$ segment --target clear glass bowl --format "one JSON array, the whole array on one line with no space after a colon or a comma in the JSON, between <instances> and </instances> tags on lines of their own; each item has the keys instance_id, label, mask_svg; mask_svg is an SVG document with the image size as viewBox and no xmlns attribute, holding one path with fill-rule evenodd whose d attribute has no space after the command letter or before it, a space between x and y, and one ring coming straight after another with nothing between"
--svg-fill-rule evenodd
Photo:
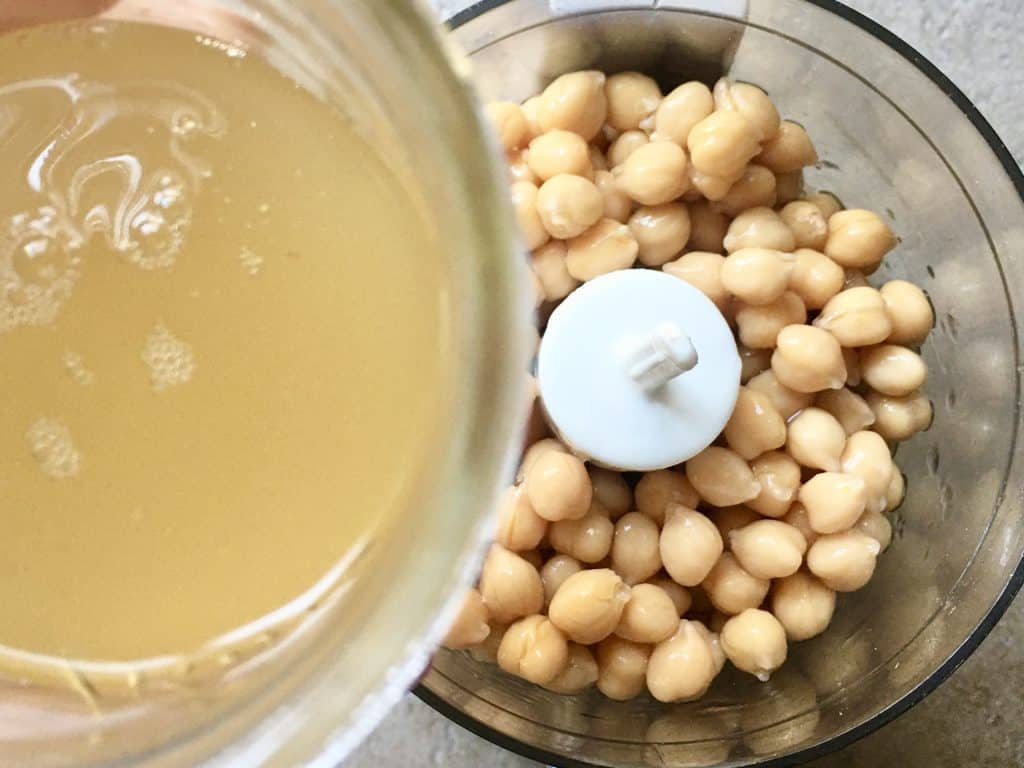
<instances>
[{"instance_id":1,"label":"clear glass bowl","mask_svg":"<svg viewBox=\"0 0 1024 768\"><path fill-rule=\"evenodd\" d=\"M923 285L936 305L938 323L923 351L931 372L927 389L936 411L932 428L901 447L897 459L908 479L908 500L893 517L895 537L867 589L841 597L828 633L791 647L789 662L766 686L734 671L724 673L701 702L667 706L646 698L619 704L592 693L569 698L549 693L459 653L441 652L417 693L451 719L500 745L553 766L658 766L788 764L842 746L891 720L930 692L968 656L998 619L1022 583L1024 455L1017 446L1021 432L1021 314L1024 309L1024 179L997 135L962 93L918 53L872 21L830 0L508 0L475 3L453 19L456 39L470 55L478 83L487 97L522 99L537 92L556 74L583 67L644 70L668 85L696 77L710 81L722 73L765 86L786 117L803 123L815 141L823 163L806 174L809 187L836 191L848 205L871 208L888 216L902 241L875 279L904 277Z\"/></svg>"}]
</instances>

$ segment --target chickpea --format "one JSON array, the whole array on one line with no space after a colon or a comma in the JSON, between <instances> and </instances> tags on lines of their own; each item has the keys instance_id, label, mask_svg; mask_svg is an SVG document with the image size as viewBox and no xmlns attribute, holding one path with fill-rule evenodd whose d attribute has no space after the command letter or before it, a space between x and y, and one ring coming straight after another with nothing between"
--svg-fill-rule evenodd
<instances>
[{"instance_id":1,"label":"chickpea","mask_svg":"<svg viewBox=\"0 0 1024 768\"><path fill-rule=\"evenodd\" d=\"M480 643L469 647L470 656L476 661L494 664L497 664L497 655L500 644L508 625L494 622L489 623L489 633L485 639Z\"/></svg>"},{"instance_id":2,"label":"chickpea","mask_svg":"<svg viewBox=\"0 0 1024 768\"><path fill-rule=\"evenodd\" d=\"M725 215L714 208L712 203L705 200L700 200L689 204L689 209L691 225L691 232L687 247L692 251L699 251L719 254L724 251L723 241L728 229L729 219Z\"/></svg>"},{"instance_id":3,"label":"chickpea","mask_svg":"<svg viewBox=\"0 0 1024 768\"><path fill-rule=\"evenodd\" d=\"M906 489L906 480L902 473L894 465L891 479L886 492L885 501L885 511L892 511L898 508L902 503L905 497Z\"/></svg>"},{"instance_id":4,"label":"chickpea","mask_svg":"<svg viewBox=\"0 0 1024 768\"><path fill-rule=\"evenodd\" d=\"M860 209L851 209L834 213L828 220L829 233L824 249L825 254L840 266L870 271L877 267L887 252L893 248L896 242L894 234L887 224L875 213Z\"/></svg>"},{"instance_id":5,"label":"chickpea","mask_svg":"<svg viewBox=\"0 0 1024 768\"><path fill-rule=\"evenodd\" d=\"M852 348L843 348L842 351L844 364L847 371L847 386L858 386L861 382L860 358L856 349Z\"/></svg>"},{"instance_id":6,"label":"chickpea","mask_svg":"<svg viewBox=\"0 0 1024 768\"><path fill-rule=\"evenodd\" d=\"M802 534L809 547L817 540L818 534L811 528L807 512L802 504L798 502L794 502L784 516L780 517L782 521L795 528Z\"/></svg>"},{"instance_id":7,"label":"chickpea","mask_svg":"<svg viewBox=\"0 0 1024 768\"><path fill-rule=\"evenodd\" d=\"M716 662L710 644L703 634L696 629L697 622L682 620L673 635L656 646L651 654L646 673L647 688L654 698L665 703L688 701L698 698L705 693L717 674Z\"/></svg>"},{"instance_id":8,"label":"chickpea","mask_svg":"<svg viewBox=\"0 0 1024 768\"><path fill-rule=\"evenodd\" d=\"M566 257L567 249L565 243L558 241L550 241L531 253L531 267L540 284L544 299L548 301L558 301L566 296L579 285L578 281L569 274L566 263Z\"/></svg>"},{"instance_id":9,"label":"chickpea","mask_svg":"<svg viewBox=\"0 0 1024 768\"><path fill-rule=\"evenodd\" d=\"M769 612L754 608L746 610L725 622L720 637L721 645L727 658L739 669L754 675L763 682L767 681L772 673L784 663L787 654L786 633L781 623Z\"/></svg>"},{"instance_id":10,"label":"chickpea","mask_svg":"<svg viewBox=\"0 0 1024 768\"><path fill-rule=\"evenodd\" d=\"M639 512L630 512L617 521L611 549L611 566L630 587L653 577L662 567L659 542L660 536L658 526L651 518Z\"/></svg>"},{"instance_id":11,"label":"chickpea","mask_svg":"<svg viewBox=\"0 0 1024 768\"><path fill-rule=\"evenodd\" d=\"M740 344L737 346L741 361L741 384L745 384L762 373L770 368L771 353L771 349L749 349Z\"/></svg>"},{"instance_id":12,"label":"chickpea","mask_svg":"<svg viewBox=\"0 0 1024 768\"><path fill-rule=\"evenodd\" d=\"M866 510L856 524L854 528L876 540L884 552L889 546L892 539L892 525L884 514L871 510ZM895 473L898 477L900 473Z\"/></svg>"},{"instance_id":13,"label":"chickpea","mask_svg":"<svg viewBox=\"0 0 1024 768\"><path fill-rule=\"evenodd\" d=\"M807 552L807 565L810 571L822 581L825 585L838 592L849 592L858 590L867 584L873 574L877 556L882 548L878 541L858 530L854 529L848 531L820 536Z\"/></svg>"},{"instance_id":14,"label":"chickpea","mask_svg":"<svg viewBox=\"0 0 1024 768\"><path fill-rule=\"evenodd\" d=\"M737 112L717 110L693 126L687 138L687 144L695 169L712 176L725 177L736 176L759 151L758 129Z\"/></svg>"},{"instance_id":15,"label":"chickpea","mask_svg":"<svg viewBox=\"0 0 1024 768\"><path fill-rule=\"evenodd\" d=\"M757 162L777 173L786 173L799 170L804 167L817 164L819 158L810 138L802 126L790 121L782 121L776 134L762 145L760 153L756 157Z\"/></svg>"},{"instance_id":16,"label":"chickpea","mask_svg":"<svg viewBox=\"0 0 1024 768\"><path fill-rule=\"evenodd\" d=\"M785 422L768 396L761 392L745 387L741 387L738 394L736 405L723 433L730 448L744 459L749 461L766 452L783 446L786 442L787 430Z\"/></svg>"},{"instance_id":17,"label":"chickpea","mask_svg":"<svg viewBox=\"0 0 1024 768\"><path fill-rule=\"evenodd\" d=\"M748 573L757 578L766 579L780 578L796 572L802 563L807 547L806 539L796 528L779 520L763 519L730 533L730 548L737 561Z\"/></svg>"},{"instance_id":18,"label":"chickpea","mask_svg":"<svg viewBox=\"0 0 1024 768\"><path fill-rule=\"evenodd\" d=\"M895 469L888 446L882 436L873 431L859 431L849 436L840 460L842 472L859 476L865 481L868 509L879 511L885 508L887 492L894 473L898 474Z\"/></svg>"},{"instance_id":19,"label":"chickpea","mask_svg":"<svg viewBox=\"0 0 1024 768\"><path fill-rule=\"evenodd\" d=\"M538 189L534 184L526 181L513 183L510 188L510 194L513 211L520 235L527 249L532 251L542 246L550 239L550 235L545 228L537 210L537 203Z\"/></svg>"},{"instance_id":20,"label":"chickpea","mask_svg":"<svg viewBox=\"0 0 1024 768\"><path fill-rule=\"evenodd\" d=\"M736 112L744 118L755 128L758 141L764 141L772 138L778 132L781 120L777 108L765 92L760 88L752 84L732 81L723 77L716 84L713 92L716 109Z\"/></svg>"},{"instance_id":21,"label":"chickpea","mask_svg":"<svg viewBox=\"0 0 1024 768\"><path fill-rule=\"evenodd\" d=\"M698 586L706 577L723 551L723 542L714 524L703 514L681 506L669 508L660 538L660 555L665 569L674 581L686 587Z\"/></svg>"},{"instance_id":22,"label":"chickpea","mask_svg":"<svg viewBox=\"0 0 1024 768\"><path fill-rule=\"evenodd\" d=\"M488 613L482 597L479 591L474 588L466 591L460 610L443 641L443 646L452 649L463 649L480 644L486 639L491 630L488 624Z\"/></svg>"},{"instance_id":23,"label":"chickpea","mask_svg":"<svg viewBox=\"0 0 1024 768\"><path fill-rule=\"evenodd\" d=\"M566 668L569 658L568 643L565 637L552 622L542 615L532 615L513 623L504 634L498 649L497 663L505 671L539 685L549 683Z\"/></svg>"},{"instance_id":24,"label":"chickpea","mask_svg":"<svg viewBox=\"0 0 1024 768\"><path fill-rule=\"evenodd\" d=\"M678 86L665 97L654 114L654 137L658 139L672 141L682 146L686 146L687 139L693 127L714 111L714 101L710 88L698 81L691 81Z\"/></svg>"},{"instance_id":25,"label":"chickpea","mask_svg":"<svg viewBox=\"0 0 1024 768\"><path fill-rule=\"evenodd\" d=\"M770 602L771 610L785 630L787 638L791 641L803 641L821 634L828 626L834 613L836 593L810 574L801 570L787 577L775 581L772 586Z\"/></svg>"},{"instance_id":26,"label":"chickpea","mask_svg":"<svg viewBox=\"0 0 1024 768\"><path fill-rule=\"evenodd\" d=\"M735 218L730 224L723 242L726 251L730 253L746 248L773 249L789 253L795 250L796 242L793 233L777 213L769 207L759 207L746 210Z\"/></svg>"},{"instance_id":27,"label":"chickpea","mask_svg":"<svg viewBox=\"0 0 1024 768\"><path fill-rule=\"evenodd\" d=\"M566 263L569 273L578 280L587 281L606 273L631 267L636 260L639 251L639 247L628 226L612 219L603 218L582 234L568 241L567 259Z\"/></svg>"},{"instance_id":28,"label":"chickpea","mask_svg":"<svg viewBox=\"0 0 1024 768\"><path fill-rule=\"evenodd\" d=\"M497 622L508 623L522 617L539 612L543 605L543 588L536 568L517 554L510 552L499 544L493 544L484 562L479 581L479 590L491 618Z\"/></svg>"},{"instance_id":29,"label":"chickpea","mask_svg":"<svg viewBox=\"0 0 1024 768\"><path fill-rule=\"evenodd\" d=\"M519 105L512 102L493 102L486 105L484 111L493 128L499 144L506 153L521 148L527 141L529 137L529 127L521 109Z\"/></svg>"},{"instance_id":30,"label":"chickpea","mask_svg":"<svg viewBox=\"0 0 1024 768\"><path fill-rule=\"evenodd\" d=\"M689 185L689 179L686 173L687 161L686 152L676 144L666 141L653 141L635 149L622 164L612 169L620 189L641 205L656 205L673 201L685 192Z\"/></svg>"},{"instance_id":31,"label":"chickpea","mask_svg":"<svg viewBox=\"0 0 1024 768\"><path fill-rule=\"evenodd\" d=\"M583 565L576 559L566 554L556 554L544 563L539 572L544 592L544 602L545 606L549 605L554 595L561 586L570 576L583 570Z\"/></svg>"},{"instance_id":32,"label":"chickpea","mask_svg":"<svg viewBox=\"0 0 1024 768\"><path fill-rule=\"evenodd\" d=\"M780 382L773 371L769 368L753 377L748 383L748 388L766 395L783 418L787 420L796 412L810 406L815 397L808 393L798 392L787 387Z\"/></svg>"},{"instance_id":33,"label":"chickpea","mask_svg":"<svg viewBox=\"0 0 1024 768\"><path fill-rule=\"evenodd\" d=\"M721 270L724 263L724 257L717 253L698 251L692 251L671 262L662 266L663 271L691 284L703 293L721 310L725 307L729 300L729 295L721 282Z\"/></svg>"},{"instance_id":34,"label":"chickpea","mask_svg":"<svg viewBox=\"0 0 1024 768\"><path fill-rule=\"evenodd\" d=\"M591 466L588 470L592 483L594 499L606 509L613 520L618 518L630 510L633 506L633 493L621 473L599 467Z\"/></svg>"},{"instance_id":35,"label":"chickpea","mask_svg":"<svg viewBox=\"0 0 1024 768\"><path fill-rule=\"evenodd\" d=\"M683 616L690 610L692 603L692 598L689 590L678 584L670 578L666 576L658 576L646 582L658 587L665 591L672 601L679 617Z\"/></svg>"},{"instance_id":36,"label":"chickpea","mask_svg":"<svg viewBox=\"0 0 1024 768\"><path fill-rule=\"evenodd\" d=\"M633 202L619 187L613 174L606 170L597 170L595 174L595 184L601 193L603 200L603 217L624 223L628 220L632 210Z\"/></svg>"},{"instance_id":37,"label":"chickpea","mask_svg":"<svg viewBox=\"0 0 1024 768\"><path fill-rule=\"evenodd\" d=\"M541 126L539 120L539 115L541 99L539 95L528 99L521 104L521 110L527 124L529 137L536 137L545 132Z\"/></svg>"},{"instance_id":38,"label":"chickpea","mask_svg":"<svg viewBox=\"0 0 1024 768\"><path fill-rule=\"evenodd\" d=\"M717 629L713 626L710 628L700 621L693 621L694 629L705 639L712 651L712 656L715 666L716 675L721 671L724 666L726 659L725 653L721 646L720 639L720 629L729 618L720 612L715 611L711 621L712 625L717 624Z\"/></svg>"},{"instance_id":39,"label":"chickpea","mask_svg":"<svg viewBox=\"0 0 1024 768\"><path fill-rule=\"evenodd\" d=\"M729 542L729 537L732 531L745 526L760 519L760 515L745 505L734 505L732 506L713 509L707 513L718 530L723 542L724 547L728 550Z\"/></svg>"},{"instance_id":40,"label":"chickpea","mask_svg":"<svg viewBox=\"0 0 1024 768\"><path fill-rule=\"evenodd\" d=\"M856 475L834 472L823 472L811 478L799 489L798 498L806 510L810 526L818 533L827 534L840 532L853 527L864 512L867 502L866 484L862 478Z\"/></svg>"},{"instance_id":41,"label":"chickpea","mask_svg":"<svg viewBox=\"0 0 1024 768\"><path fill-rule=\"evenodd\" d=\"M609 76L605 84L605 92L608 104L607 115L607 123L619 131L624 131L638 128L644 120L655 113L662 101L662 95L659 87L653 79L637 72L624 72Z\"/></svg>"},{"instance_id":42,"label":"chickpea","mask_svg":"<svg viewBox=\"0 0 1024 768\"><path fill-rule=\"evenodd\" d=\"M597 687L603 695L613 700L624 701L634 698L643 691L651 649L650 645L635 643L613 635L600 642L596 650L596 658L599 672Z\"/></svg>"},{"instance_id":43,"label":"chickpea","mask_svg":"<svg viewBox=\"0 0 1024 768\"><path fill-rule=\"evenodd\" d=\"M586 645L598 642L611 634L619 622L624 606L630 600L631 590L614 571L607 569L593 569L581 571L568 577L555 594L550 603L548 613L551 621L573 641Z\"/></svg>"},{"instance_id":44,"label":"chickpea","mask_svg":"<svg viewBox=\"0 0 1024 768\"><path fill-rule=\"evenodd\" d=\"M793 233L797 248L802 249L812 249L816 252L824 248L828 237L828 223L817 206L810 202L797 200L784 206L780 212L780 216Z\"/></svg>"},{"instance_id":45,"label":"chickpea","mask_svg":"<svg viewBox=\"0 0 1024 768\"><path fill-rule=\"evenodd\" d=\"M592 503L590 509L581 519L565 519L552 523L548 532L548 540L552 548L557 552L569 555L586 564L596 563L605 558L610 551L614 529L614 525L609 518L607 511L598 503Z\"/></svg>"},{"instance_id":46,"label":"chickpea","mask_svg":"<svg viewBox=\"0 0 1024 768\"><path fill-rule=\"evenodd\" d=\"M664 522L666 511L670 506L679 505L694 509L698 506L700 499L692 484L682 472L665 469L650 472L643 475L637 485L635 491L637 509L660 526Z\"/></svg>"},{"instance_id":47,"label":"chickpea","mask_svg":"<svg viewBox=\"0 0 1024 768\"><path fill-rule=\"evenodd\" d=\"M522 482L526 474L536 461L546 453L553 451L561 453L569 453L568 449L558 440L554 438L544 438L530 444L523 456L516 477L516 482Z\"/></svg>"},{"instance_id":48,"label":"chickpea","mask_svg":"<svg viewBox=\"0 0 1024 768\"><path fill-rule=\"evenodd\" d=\"M538 180L529 167L528 160L528 150L521 150L509 154L507 157L507 167L510 183L525 181L537 186Z\"/></svg>"},{"instance_id":49,"label":"chickpea","mask_svg":"<svg viewBox=\"0 0 1024 768\"><path fill-rule=\"evenodd\" d=\"M794 459L804 466L829 472L840 472L840 459L846 443L847 435L841 424L829 413L819 408L810 407L797 414L789 423L786 450Z\"/></svg>"},{"instance_id":50,"label":"chickpea","mask_svg":"<svg viewBox=\"0 0 1024 768\"><path fill-rule=\"evenodd\" d=\"M777 300L761 305L744 305L736 313L735 318L740 342L751 348L770 348L778 344L779 335L784 328L803 324L806 319L806 309L798 295L790 291L786 291Z\"/></svg>"},{"instance_id":51,"label":"chickpea","mask_svg":"<svg viewBox=\"0 0 1024 768\"><path fill-rule=\"evenodd\" d=\"M598 679L598 665L590 649L582 645L570 642L568 646L568 662L564 670L544 685L545 689L564 695L572 695L581 693L595 684Z\"/></svg>"},{"instance_id":52,"label":"chickpea","mask_svg":"<svg viewBox=\"0 0 1024 768\"><path fill-rule=\"evenodd\" d=\"M731 552L724 552L704 581L702 585L715 608L728 615L738 614L749 608L756 608L762 603L769 591L770 581L753 576L742 567Z\"/></svg>"},{"instance_id":53,"label":"chickpea","mask_svg":"<svg viewBox=\"0 0 1024 768\"><path fill-rule=\"evenodd\" d=\"M839 342L830 334L816 327L794 324L784 328L778 333L776 341L777 347L772 357L772 370L779 382L795 391L808 393L841 388L846 381L847 374Z\"/></svg>"},{"instance_id":54,"label":"chickpea","mask_svg":"<svg viewBox=\"0 0 1024 768\"><path fill-rule=\"evenodd\" d=\"M868 393L866 400L875 416L874 430L887 440L896 441L903 441L928 428L932 419L933 412L930 400L920 390L901 397L894 397L875 392Z\"/></svg>"},{"instance_id":55,"label":"chickpea","mask_svg":"<svg viewBox=\"0 0 1024 768\"><path fill-rule=\"evenodd\" d=\"M551 522L580 519L590 510L592 499L592 486L583 462L574 456L555 450L550 450L540 455L525 474L524 487L528 498L535 512L542 518Z\"/></svg>"},{"instance_id":56,"label":"chickpea","mask_svg":"<svg viewBox=\"0 0 1024 768\"><path fill-rule=\"evenodd\" d=\"M882 394L897 397L908 395L922 386L927 378L927 367L921 356L906 347L890 344L883 344L878 346L862 349L860 356L860 364L863 380L872 388Z\"/></svg>"},{"instance_id":57,"label":"chickpea","mask_svg":"<svg viewBox=\"0 0 1024 768\"><path fill-rule=\"evenodd\" d=\"M570 174L590 178L592 174L588 145L578 134L562 130L554 130L537 136L529 144L528 162L531 170L542 182L560 174Z\"/></svg>"},{"instance_id":58,"label":"chickpea","mask_svg":"<svg viewBox=\"0 0 1024 768\"><path fill-rule=\"evenodd\" d=\"M660 587L645 582L634 587L629 601L624 608L615 634L625 639L640 643L658 643L672 636L678 627L679 617L671 597Z\"/></svg>"},{"instance_id":59,"label":"chickpea","mask_svg":"<svg viewBox=\"0 0 1024 768\"><path fill-rule=\"evenodd\" d=\"M640 130L628 130L619 135L611 144L606 154L608 165L612 168L622 165L634 151L650 143L651 139L646 133Z\"/></svg>"},{"instance_id":60,"label":"chickpea","mask_svg":"<svg viewBox=\"0 0 1024 768\"><path fill-rule=\"evenodd\" d=\"M836 390L827 390L818 394L815 400L815 405L831 414L843 427L847 435L851 435L872 425L875 420L874 415L867 403L861 396L849 389L843 388Z\"/></svg>"},{"instance_id":61,"label":"chickpea","mask_svg":"<svg viewBox=\"0 0 1024 768\"><path fill-rule=\"evenodd\" d=\"M776 205L784 206L798 199L803 195L804 189L804 180L803 169L781 174L776 174Z\"/></svg>"},{"instance_id":62,"label":"chickpea","mask_svg":"<svg viewBox=\"0 0 1024 768\"><path fill-rule=\"evenodd\" d=\"M547 522L536 514L521 487L511 487L506 490L499 505L498 528L496 538L497 542L511 551L524 551L536 548L547 530Z\"/></svg>"},{"instance_id":63,"label":"chickpea","mask_svg":"<svg viewBox=\"0 0 1024 768\"><path fill-rule=\"evenodd\" d=\"M639 262L647 266L660 266L672 260L682 251L690 235L690 221L687 207L681 203L666 203L655 206L645 206L636 210L628 220L628 224L639 246Z\"/></svg>"},{"instance_id":64,"label":"chickpea","mask_svg":"<svg viewBox=\"0 0 1024 768\"><path fill-rule=\"evenodd\" d=\"M826 221L834 214L844 209L844 207L836 195L830 192L824 191L821 191L808 195L803 199L814 204L818 207Z\"/></svg>"},{"instance_id":65,"label":"chickpea","mask_svg":"<svg viewBox=\"0 0 1024 768\"><path fill-rule=\"evenodd\" d=\"M537 211L546 230L554 237L561 239L569 239L583 233L602 217L604 206L604 197L594 183L585 178L568 174L558 174L545 181L538 191L537 202Z\"/></svg>"},{"instance_id":66,"label":"chickpea","mask_svg":"<svg viewBox=\"0 0 1024 768\"><path fill-rule=\"evenodd\" d=\"M884 284L880 290L891 325L891 331L887 341L900 344L917 345L924 341L934 324L934 311L924 291L912 283L902 280L893 280Z\"/></svg>"},{"instance_id":67,"label":"chickpea","mask_svg":"<svg viewBox=\"0 0 1024 768\"><path fill-rule=\"evenodd\" d=\"M723 264L721 276L724 287L740 300L749 305L764 305L775 301L781 297L786 290L790 276L795 266L794 255L770 249L752 247L732 251Z\"/></svg>"},{"instance_id":68,"label":"chickpea","mask_svg":"<svg viewBox=\"0 0 1024 768\"><path fill-rule=\"evenodd\" d=\"M742 175L729 188L726 194L716 204L718 209L729 216L737 216L747 209L759 207L771 207L775 205L777 196L776 187L776 176L769 170L761 165L750 164L744 170Z\"/></svg>"},{"instance_id":69,"label":"chickpea","mask_svg":"<svg viewBox=\"0 0 1024 768\"><path fill-rule=\"evenodd\" d=\"M728 176L714 176L697 169L691 162L686 169L689 181L689 189L684 195L684 199L688 202L696 202L701 196L714 203L719 202L726 198L735 183L743 177L745 169L741 169L735 173Z\"/></svg>"},{"instance_id":70,"label":"chickpea","mask_svg":"<svg viewBox=\"0 0 1024 768\"><path fill-rule=\"evenodd\" d=\"M750 463L755 480L760 484L762 490L757 497L748 501L746 505L756 512L767 517L779 518L785 515L797 495L801 478L800 467L792 457L780 451L771 451L760 456Z\"/></svg>"},{"instance_id":71,"label":"chickpea","mask_svg":"<svg viewBox=\"0 0 1024 768\"><path fill-rule=\"evenodd\" d=\"M607 116L607 102L604 90L606 78L603 73L595 71L578 71L559 76L541 94L537 112L537 120L542 131L563 130L576 133L589 142L598 135Z\"/></svg>"}]
</instances>

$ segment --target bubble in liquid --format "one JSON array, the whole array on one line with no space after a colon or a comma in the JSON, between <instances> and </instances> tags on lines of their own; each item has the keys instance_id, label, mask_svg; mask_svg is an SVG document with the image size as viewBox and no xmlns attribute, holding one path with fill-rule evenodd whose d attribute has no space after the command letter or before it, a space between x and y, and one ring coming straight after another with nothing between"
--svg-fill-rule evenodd
<instances>
[{"instance_id":1,"label":"bubble in liquid","mask_svg":"<svg viewBox=\"0 0 1024 768\"><path fill-rule=\"evenodd\" d=\"M95 374L87 368L81 355L77 353L68 351L62 357L62 362L66 371L74 382L80 385L85 386L91 385L95 380Z\"/></svg>"},{"instance_id":2,"label":"bubble in liquid","mask_svg":"<svg viewBox=\"0 0 1024 768\"><path fill-rule=\"evenodd\" d=\"M195 368L194 354L191 345L179 339L161 323L158 323L147 338L140 356L150 371L151 387L158 393L172 387L187 383L192 379Z\"/></svg>"},{"instance_id":3,"label":"bubble in liquid","mask_svg":"<svg viewBox=\"0 0 1024 768\"><path fill-rule=\"evenodd\" d=\"M62 423L42 416L31 424L26 432L26 439L33 456L37 461L42 471L49 476L60 480L72 478L79 474L81 463L81 457L73 442L69 429Z\"/></svg>"},{"instance_id":4,"label":"bubble in liquid","mask_svg":"<svg viewBox=\"0 0 1024 768\"><path fill-rule=\"evenodd\" d=\"M240 261L244 268L249 274L254 276L260 273L263 265L263 258L247 247L242 247L240 254Z\"/></svg>"}]
</instances>

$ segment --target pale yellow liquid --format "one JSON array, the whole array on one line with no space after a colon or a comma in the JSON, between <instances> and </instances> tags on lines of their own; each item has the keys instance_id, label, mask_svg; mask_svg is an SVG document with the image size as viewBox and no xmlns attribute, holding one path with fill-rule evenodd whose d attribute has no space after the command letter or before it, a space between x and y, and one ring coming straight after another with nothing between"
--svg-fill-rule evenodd
<instances>
[{"instance_id":1,"label":"pale yellow liquid","mask_svg":"<svg viewBox=\"0 0 1024 768\"><path fill-rule=\"evenodd\" d=\"M306 592L411 501L447 405L444 270L435 237L406 186L345 120L253 56L182 32L130 24L44 27L0 37L0 526L0 646L84 660L132 660L185 652L274 611Z\"/></svg>"}]
</instances>

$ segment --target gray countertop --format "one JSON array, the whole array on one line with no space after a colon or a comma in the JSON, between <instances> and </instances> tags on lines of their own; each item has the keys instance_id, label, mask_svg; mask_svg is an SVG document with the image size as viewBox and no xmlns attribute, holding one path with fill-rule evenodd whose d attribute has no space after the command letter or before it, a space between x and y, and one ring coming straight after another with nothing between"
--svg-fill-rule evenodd
<instances>
[{"instance_id":1,"label":"gray countertop","mask_svg":"<svg viewBox=\"0 0 1024 768\"><path fill-rule=\"evenodd\" d=\"M1024 684L1024 598L1018 597L978 651L932 695L893 723L848 748L811 764L815 768L849 768L887 764L939 768L1024 766L1024 726L1020 719L1020 699ZM1019 44L1024 37L1024 17L1018 0L847 0L848 4L879 21L921 51L967 93L996 128L1020 164L1024 162L1024 55ZM346 768L525 768L538 765L499 749L452 724L409 695L345 764Z\"/></svg>"}]
</instances>

